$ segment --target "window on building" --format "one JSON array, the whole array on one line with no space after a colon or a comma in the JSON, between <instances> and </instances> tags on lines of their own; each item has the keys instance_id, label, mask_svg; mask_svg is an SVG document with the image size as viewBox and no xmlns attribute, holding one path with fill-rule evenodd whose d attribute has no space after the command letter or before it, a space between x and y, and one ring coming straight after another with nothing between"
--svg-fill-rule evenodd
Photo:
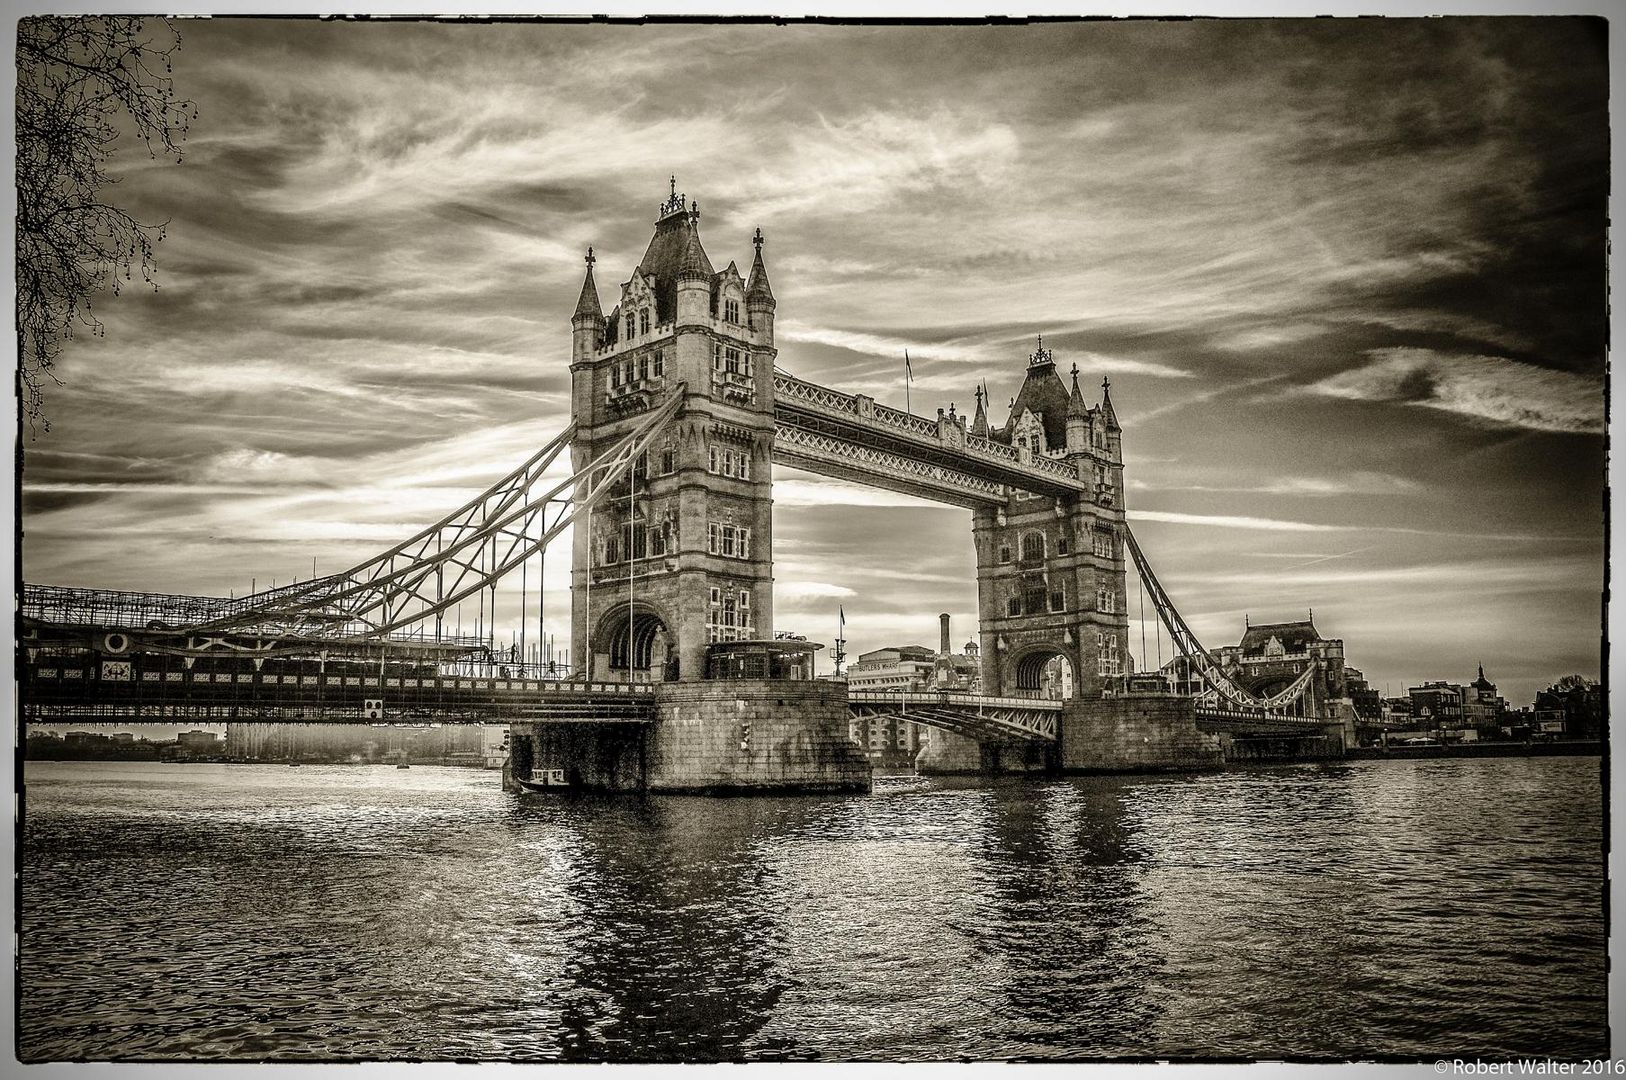
<instances>
[{"instance_id":1,"label":"window on building","mask_svg":"<svg viewBox=\"0 0 1626 1080\"><path fill-rule=\"evenodd\" d=\"M1051 591L1049 595L1050 609L1053 612L1058 612L1064 610L1065 606L1065 599L1064 590L1058 589Z\"/></svg>"},{"instance_id":2,"label":"window on building","mask_svg":"<svg viewBox=\"0 0 1626 1080\"><path fill-rule=\"evenodd\" d=\"M1059 536L1056 541L1056 551L1058 555L1064 555L1068 554L1069 548L1069 539L1065 536Z\"/></svg>"},{"instance_id":3,"label":"window on building","mask_svg":"<svg viewBox=\"0 0 1626 1080\"><path fill-rule=\"evenodd\" d=\"M726 477L742 479L750 479L750 451L746 449L739 449L713 445L708 448L708 471Z\"/></svg>"},{"instance_id":4,"label":"window on building","mask_svg":"<svg viewBox=\"0 0 1626 1080\"><path fill-rule=\"evenodd\" d=\"M674 472L676 467L676 456L677 450L675 437L668 435L664 437L660 450L660 475L668 475Z\"/></svg>"},{"instance_id":5,"label":"window on building","mask_svg":"<svg viewBox=\"0 0 1626 1080\"><path fill-rule=\"evenodd\" d=\"M647 557L647 528L645 522L637 518L622 525L621 547L630 561Z\"/></svg>"},{"instance_id":6,"label":"window on building","mask_svg":"<svg viewBox=\"0 0 1626 1080\"><path fill-rule=\"evenodd\" d=\"M1097 635L1098 657L1098 674L1105 676L1118 676L1122 670L1122 660L1116 635L1100 630Z\"/></svg>"},{"instance_id":7,"label":"window on building","mask_svg":"<svg viewBox=\"0 0 1626 1080\"><path fill-rule=\"evenodd\" d=\"M658 379L664 377L664 363L663 352L657 349L653 355L652 373L654 377Z\"/></svg>"},{"instance_id":8,"label":"window on building","mask_svg":"<svg viewBox=\"0 0 1626 1080\"><path fill-rule=\"evenodd\" d=\"M622 386L622 375L621 366L618 362L611 366L610 372L611 374L611 385L613 388Z\"/></svg>"},{"instance_id":9,"label":"window on building","mask_svg":"<svg viewBox=\"0 0 1626 1080\"><path fill-rule=\"evenodd\" d=\"M644 334L648 334L650 330L650 314L648 308L641 310L639 314L640 331Z\"/></svg>"},{"instance_id":10,"label":"window on building","mask_svg":"<svg viewBox=\"0 0 1626 1080\"><path fill-rule=\"evenodd\" d=\"M726 321L732 324L738 324L740 321L739 313L740 315L739 301L730 299L724 301L724 316Z\"/></svg>"},{"instance_id":11,"label":"window on building","mask_svg":"<svg viewBox=\"0 0 1626 1080\"><path fill-rule=\"evenodd\" d=\"M1045 540L1043 534L1035 532L1028 532L1021 537L1021 557L1024 562L1031 562L1042 561L1045 556Z\"/></svg>"},{"instance_id":12,"label":"window on building","mask_svg":"<svg viewBox=\"0 0 1626 1080\"><path fill-rule=\"evenodd\" d=\"M1023 584L1022 609L1029 614L1039 614L1046 610L1047 592L1045 582L1041 576L1034 576L1025 580Z\"/></svg>"},{"instance_id":13,"label":"window on building","mask_svg":"<svg viewBox=\"0 0 1626 1080\"><path fill-rule=\"evenodd\" d=\"M1106 613L1116 612L1116 599L1115 592L1108 586L1102 586L1097 588L1097 610Z\"/></svg>"},{"instance_id":14,"label":"window on building","mask_svg":"<svg viewBox=\"0 0 1626 1080\"><path fill-rule=\"evenodd\" d=\"M1093 540L1093 549L1096 556L1104 558L1110 558L1114 557L1115 552L1112 532L1104 530L1095 530Z\"/></svg>"},{"instance_id":15,"label":"window on building","mask_svg":"<svg viewBox=\"0 0 1626 1080\"><path fill-rule=\"evenodd\" d=\"M634 313L630 312L626 316L625 325L626 323L626 335L629 340L635 335L636 327L636 318Z\"/></svg>"},{"instance_id":16,"label":"window on building","mask_svg":"<svg viewBox=\"0 0 1626 1080\"><path fill-rule=\"evenodd\" d=\"M750 529L728 523L708 522L707 529L707 553L748 560L750 556Z\"/></svg>"},{"instance_id":17,"label":"window on building","mask_svg":"<svg viewBox=\"0 0 1626 1080\"><path fill-rule=\"evenodd\" d=\"M999 562L1006 565L1012 561L1012 552L1010 547L1002 545L999 550Z\"/></svg>"},{"instance_id":18,"label":"window on building","mask_svg":"<svg viewBox=\"0 0 1626 1080\"><path fill-rule=\"evenodd\" d=\"M637 361L638 371L638 379L641 381L647 381L650 376L650 363L651 357L647 354L639 357Z\"/></svg>"}]
</instances>

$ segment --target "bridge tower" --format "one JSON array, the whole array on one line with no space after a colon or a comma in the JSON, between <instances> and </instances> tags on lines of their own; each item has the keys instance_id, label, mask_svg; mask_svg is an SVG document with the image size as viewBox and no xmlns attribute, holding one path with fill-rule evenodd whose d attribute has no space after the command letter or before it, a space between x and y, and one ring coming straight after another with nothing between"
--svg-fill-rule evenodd
<instances>
[{"instance_id":1,"label":"bridge tower","mask_svg":"<svg viewBox=\"0 0 1626 1080\"><path fill-rule=\"evenodd\" d=\"M571 450L576 469L585 468L641 423L649 411L681 391L684 403L662 439L574 532L572 587L572 645L575 670L601 681L688 681L704 678L708 642L772 637L771 458L773 439L774 299L764 266L759 229L749 278L742 278L734 262L716 272L699 239L700 208L677 191L674 178L669 198L661 205L649 246L607 316L599 305L592 250L572 324L572 412L577 428Z\"/></svg>"},{"instance_id":2,"label":"bridge tower","mask_svg":"<svg viewBox=\"0 0 1626 1080\"><path fill-rule=\"evenodd\" d=\"M1099 699L1103 688L1128 670L1126 588L1121 433L1105 379L1099 407L1085 405L1074 365L1070 390L1057 373L1053 355L1041 340L1030 357L1025 379L1004 427L989 430L980 395L972 432L1013 447L1024 463L1043 456L1068 463L1089 486L1088 493L1049 497L1012 489L1004 506L974 510L973 526L978 578L984 692L1012 696L1044 695L1078 700Z\"/></svg>"}]
</instances>

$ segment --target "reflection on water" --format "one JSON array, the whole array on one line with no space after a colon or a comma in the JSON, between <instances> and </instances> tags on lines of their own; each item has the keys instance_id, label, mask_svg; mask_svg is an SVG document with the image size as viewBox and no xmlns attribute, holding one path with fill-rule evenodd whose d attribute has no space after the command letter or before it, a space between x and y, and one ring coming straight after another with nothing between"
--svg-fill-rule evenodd
<instances>
[{"instance_id":1,"label":"reflection on water","mask_svg":"<svg viewBox=\"0 0 1626 1080\"><path fill-rule=\"evenodd\" d=\"M25 1059L474 1059L608 1061L1183 1058L1405 1058L1605 1053L1602 798L1596 758L1351 763L1176 777L1106 777L1035 781L879 779L873 796L741 799L512 797L499 791L495 774L462 770L30 762L25 775L19 1054Z\"/></svg>"}]
</instances>

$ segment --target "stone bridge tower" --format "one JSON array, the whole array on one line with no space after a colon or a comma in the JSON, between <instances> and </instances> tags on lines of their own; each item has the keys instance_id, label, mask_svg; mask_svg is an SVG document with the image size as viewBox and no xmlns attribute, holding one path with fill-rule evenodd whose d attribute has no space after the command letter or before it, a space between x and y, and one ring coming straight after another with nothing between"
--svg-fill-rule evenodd
<instances>
[{"instance_id":1,"label":"stone bridge tower","mask_svg":"<svg viewBox=\"0 0 1626 1080\"><path fill-rule=\"evenodd\" d=\"M700 209L676 191L674 179L670 196L661 206L649 246L607 316L600 307L590 248L585 281L572 320L572 410L577 429L571 455L578 470L598 459L681 386L685 402L666 434L574 532L572 587L573 669L601 681L685 681L704 678L708 642L772 637L771 470L773 435L774 300L763 262L760 229L749 278L742 278L734 262L716 272L699 239Z\"/></svg>"},{"instance_id":2,"label":"stone bridge tower","mask_svg":"<svg viewBox=\"0 0 1626 1080\"><path fill-rule=\"evenodd\" d=\"M1042 456L1068 462L1089 485L1088 494L1053 497L1012 490L1004 507L975 510L973 522L978 577L984 692L995 695L1097 698L1111 681L1128 672L1126 588L1121 434L1105 379L1100 406L1090 409L1082 399L1075 365L1070 389L1057 374L1053 355L1039 340L1005 426L990 431L980 393L971 433L1014 447L1024 462Z\"/></svg>"}]
</instances>

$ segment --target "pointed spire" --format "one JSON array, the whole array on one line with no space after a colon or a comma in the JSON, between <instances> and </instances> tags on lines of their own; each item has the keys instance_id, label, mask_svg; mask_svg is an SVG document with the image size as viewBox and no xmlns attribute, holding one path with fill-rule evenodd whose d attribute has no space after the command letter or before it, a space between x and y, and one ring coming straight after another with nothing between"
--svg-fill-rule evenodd
<instances>
[{"instance_id":1,"label":"pointed spire","mask_svg":"<svg viewBox=\"0 0 1626 1080\"><path fill-rule=\"evenodd\" d=\"M697 216L691 216L686 232L685 245L679 263L677 277L679 281L694 279L709 282L714 275L714 271L701 245L698 233Z\"/></svg>"},{"instance_id":2,"label":"pointed spire","mask_svg":"<svg viewBox=\"0 0 1626 1080\"><path fill-rule=\"evenodd\" d=\"M1121 431L1110 397L1110 382L1105 376L1102 383L1103 393L1101 411L1104 417L1106 426L1109 431Z\"/></svg>"},{"instance_id":3,"label":"pointed spire","mask_svg":"<svg viewBox=\"0 0 1626 1080\"><path fill-rule=\"evenodd\" d=\"M746 288L747 301L767 302L771 303L774 299L763 259L762 251L764 240L761 230L757 227L752 238L755 253Z\"/></svg>"},{"instance_id":4,"label":"pointed spire","mask_svg":"<svg viewBox=\"0 0 1626 1080\"><path fill-rule=\"evenodd\" d=\"M975 391L975 414L969 432L980 437L987 437L989 428L984 405L984 390L980 384Z\"/></svg>"},{"instance_id":5,"label":"pointed spire","mask_svg":"<svg viewBox=\"0 0 1626 1080\"><path fill-rule=\"evenodd\" d=\"M582 288L574 314L575 317L588 316L597 318L602 316L593 273L593 266L596 260L592 248L589 246L585 259L587 270Z\"/></svg>"},{"instance_id":6,"label":"pointed spire","mask_svg":"<svg viewBox=\"0 0 1626 1080\"><path fill-rule=\"evenodd\" d=\"M1071 372L1072 380L1067 413L1068 417L1084 417L1088 415L1088 411L1081 394L1078 378L1079 370L1076 363L1072 367Z\"/></svg>"}]
</instances>

